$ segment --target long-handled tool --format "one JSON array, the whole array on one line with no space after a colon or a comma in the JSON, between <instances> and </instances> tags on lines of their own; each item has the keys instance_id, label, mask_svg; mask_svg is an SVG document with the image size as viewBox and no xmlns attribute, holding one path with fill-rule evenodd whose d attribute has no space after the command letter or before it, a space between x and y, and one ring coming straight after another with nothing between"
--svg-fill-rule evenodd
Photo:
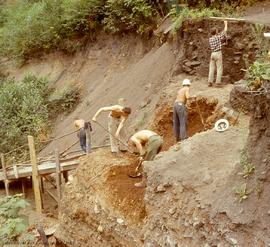
<instances>
[{"instance_id":1,"label":"long-handled tool","mask_svg":"<svg viewBox=\"0 0 270 247\"><path fill-rule=\"evenodd\" d=\"M129 172L128 176L132 178L137 178L142 176L142 174L143 173L139 172L139 168L141 167L143 161L144 160L140 157L138 161L138 164L135 169L134 172Z\"/></svg>"},{"instance_id":2,"label":"long-handled tool","mask_svg":"<svg viewBox=\"0 0 270 247\"><path fill-rule=\"evenodd\" d=\"M198 111L201 121L201 122L203 125L205 131L207 129L202 115L198 104L197 100L195 100L196 104L196 107Z\"/></svg>"},{"instance_id":3,"label":"long-handled tool","mask_svg":"<svg viewBox=\"0 0 270 247\"><path fill-rule=\"evenodd\" d=\"M142 163L143 159L140 157L138 161L138 163L137 167L136 167L134 172L131 172L127 175L130 177L134 178L141 177L143 173L139 172L139 169ZM134 152L130 150L128 145L127 145L119 139L108 130L101 124L97 121L95 121L98 125L108 133L114 138L120 142L125 146L126 146L129 152L132 153Z\"/></svg>"},{"instance_id":4,"label":"long-handled tool","mask_svg":"<svg viewBox=\"0 0 270 247\"><path fill-rule=\"evenodd\" d=\"M113 134L106 128L101 124L97 121L94 122L96 123L103 129L108 133L114 138L120 142L122 144L127 147L128 151L131 151L129 152L133 153L129 148L129 146L123 142Z\"/></svg>"}]
</instances>

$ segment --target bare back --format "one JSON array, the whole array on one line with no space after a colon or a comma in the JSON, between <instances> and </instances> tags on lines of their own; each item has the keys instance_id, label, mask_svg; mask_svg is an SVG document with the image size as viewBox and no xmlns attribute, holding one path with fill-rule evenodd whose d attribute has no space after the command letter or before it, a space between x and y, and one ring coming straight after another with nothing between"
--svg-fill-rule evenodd
<instances>
[{"instance_id":1,"label":"bare back","mask_svg":"<svg viewBox=\"0 0 270 247\"><path fill-rule=\"evenodd\" d=\"M142 130L138 132L133 135L143 146L147 141L148 143L148 141L151 136L158 135L158 134L153 131L147 130Z\"/></svg>"},{"instance_id":2,"label":"bare back","mask_svg":"<svg viewBox=\"0 0 270 247\"><path fill-rule=\"evenodd\" d=\"M120 108L113 110L111 110L111 113L110 113L112 117L117 118L118 118L126 116L124 112L122 111L123 107L121 106L118 107Z\"/></svg>"},{"instance_id":3,"label":"bare back","mask_svg":"<svg viewBox=\"0 0 270 247\"><path fill-rule=\"evenodd\" d=\"M182 87L178 92L177 96L176 101L184 103L186 103L187 100L189 96L189 87Z\"/></svg>"}]
</instances>

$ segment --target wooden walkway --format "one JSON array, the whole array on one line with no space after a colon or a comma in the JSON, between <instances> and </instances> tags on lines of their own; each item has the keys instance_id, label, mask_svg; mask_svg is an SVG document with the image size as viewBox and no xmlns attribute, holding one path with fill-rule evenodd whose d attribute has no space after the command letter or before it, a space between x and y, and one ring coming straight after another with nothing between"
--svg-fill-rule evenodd
<instances>
[{"instance_id":1,"label":"wooden walkway","mask_svg":"<svg viewBox=\"0 0 270 247\"><path fill-rule=\"evenodd\" d=\"M30 163L28 167L27 165L21 166L14 166L13 169L9 169L13 167L11 167L7 170L6 175L7 175L7 179L12 180L28 177L32 176L32 167ZM38 171L39 175L47 175L52 173L56 173L56 163L54 162L45 162L38 165ZM75 169L79 164L79 160L78 158L73 160L65 162L60 163L60 171L61 173ZM5 180L5 176L4 171L0 172L0 181L4 181Z\"/></svg>"}]
</instances>

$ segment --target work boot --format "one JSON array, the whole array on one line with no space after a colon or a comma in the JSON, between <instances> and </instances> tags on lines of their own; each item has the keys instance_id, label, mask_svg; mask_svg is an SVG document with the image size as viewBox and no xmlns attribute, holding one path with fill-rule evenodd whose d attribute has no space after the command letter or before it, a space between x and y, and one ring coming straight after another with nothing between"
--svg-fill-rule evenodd
<instances>
[{"instance_id":1,"label":"work boot","mask_svg":"<svg viewBox=\"0 0 270 247\"><path fill-rule=\"evenodd\" d=\"M217 88L221 88L225 86L227 84L221 83L216 83L214 86Z\"/></svg>"},{"instance_id":2,"label":"work boot","mask_svg":"<svg viewBox=\"0 0 270 247\"><path fill-rule=\"evenodd\" d=\"M208 87L212 87L213 85L212 81L211 83L210 81L208 84Z\"/></svg>"}]
</instances>

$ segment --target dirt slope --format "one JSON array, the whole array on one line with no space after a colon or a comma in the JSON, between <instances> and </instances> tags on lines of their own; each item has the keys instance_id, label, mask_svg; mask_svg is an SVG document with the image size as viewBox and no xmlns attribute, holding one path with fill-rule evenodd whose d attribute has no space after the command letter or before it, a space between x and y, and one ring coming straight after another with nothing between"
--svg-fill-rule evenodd
<instances>
[{"instance_id":1,"label":"dirt slope","mask_svg":"<svg viewBox=\"0 0 270 247\"><path fill-rule=\"evenodd\" d=\"M175 57L172 51L172 47L167 43L161 46L155 47L153 41L143 41L139 38L131 35L122 37L117 36L113 37L104 35L100 35L96 43L90 43L88 47L83 51L71 57L67 57L62 54L52 54L40 60L31 61L19 71L17 67L9 66L8 70L11 76L18 78L22 77L25 72L31 72L40 75L47 75L51 80L53 85L57 90L61 90L69 84L73 82L78 83L82 86L84 95L81 103L73 113L67 116L61 116L55 124L53 135L58 136L73 130L73 118L76 116L89 120L100 107L108 105L116 104L118 98L123 97L127 99L129 104L132 108L132 113L129 125L134 125L134 120L138 116L138 112L141 104L146 104L150 103L154 106L157 101L159 96L158 91L168 82L169 73L175 61ZM93 135L93 145L104 143L108 136L100 127L95 125ZM72 135L60 141L56 144L60 150L64 149L76 140L76 135ZM106 127L107 113L100 116L100 122ZM50 144L44 152L50 152L54 147Z\"/></svg>"}]
</instances>

